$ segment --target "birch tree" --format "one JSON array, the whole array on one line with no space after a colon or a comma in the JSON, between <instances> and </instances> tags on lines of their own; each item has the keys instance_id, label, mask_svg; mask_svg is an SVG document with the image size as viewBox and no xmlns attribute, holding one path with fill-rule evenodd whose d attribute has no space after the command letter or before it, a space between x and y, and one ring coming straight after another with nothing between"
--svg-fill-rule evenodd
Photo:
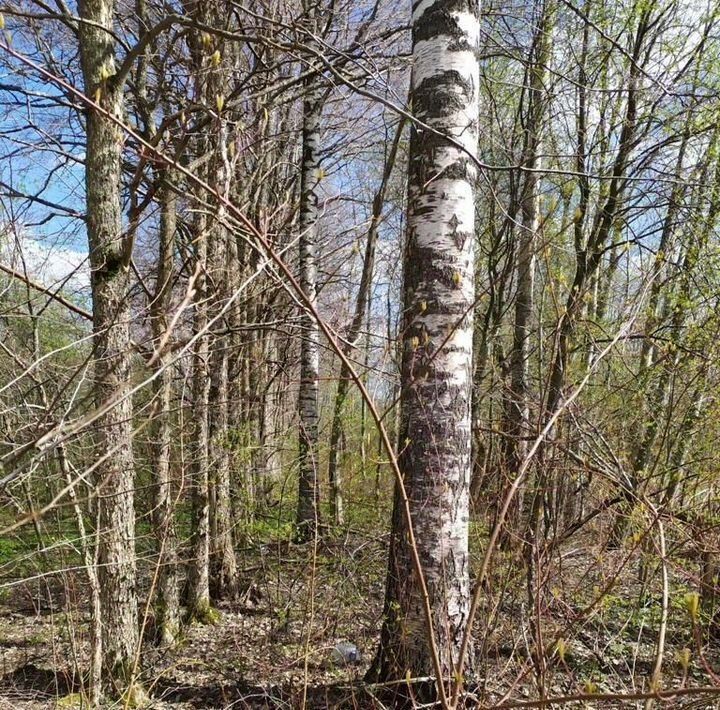
<instances>
[{"instance_id":1,"label":"birch tree","mask_svg":"<svg viewBox=\"0 0 720 710\"><path fill-rule=\"evenodd\" d=\"M407 241L404 254L402 382L399 447L399 461L409 504L417 549L423 569L432 629L428 629L422 583L413 570L407 522L402 513L404 495L396 488L381 644L370 675L383 681L443 674L437 683L446 682L456 671L469 601L468 515L471 460L471 405L474 284L474 243L479 70L477 52L479 37L479 2L437 1L416 3L413 12L413 66L410 101L418 123L413 126L410 145Z\"/></svg>"},{"instance_id":2,"label":"birch tree","mask_svg":"<svg viewBox=\"0 0 720 710\"><path fill-rule=\"evenodd\" d=\"M301 342L300 349L300 382L298 398L299 429L298 450L299 483L296 523L298 540L306 541L314 537L319 521L318 403L319 357L319 332L317 324L309 311L304 309L300 317ZM302 152L300 176L299 252L300 284L309 303L316 307L317 301L317 273L316 252L320 173L320 123L322 112L322 91L317 84L317 78L310 76L305 82L305 95L303 99ZM317 30L316 11L308 1L305 8L307 20L313 32Z\"/></svg>"}]
</instances>

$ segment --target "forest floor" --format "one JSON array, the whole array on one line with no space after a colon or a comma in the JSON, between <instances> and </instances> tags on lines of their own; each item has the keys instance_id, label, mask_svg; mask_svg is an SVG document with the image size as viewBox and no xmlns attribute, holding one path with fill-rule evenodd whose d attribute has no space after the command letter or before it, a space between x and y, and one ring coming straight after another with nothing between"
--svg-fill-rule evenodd
<instances>
[{"instance_id":1,"label":"forest floor","mask_svg":"<svg viewBox=\"0 0 720 710\"><path fill-rule=\"evenodd\" d=\"M148 645L143 653L142 679L152 698L152 707L165 710L200 708L379 708L384 707L361 681L377 644L383 598L387 537L353 534L329 544L297 546L284 541L269 542L240 554L243 595L237 603L218 605L219 619L214 626L190 626L177 648L163 651ZM545 683L548 696L582 693L637 692L648 688L656 651L662 597L658 571L641 581L637 573L640 556L631 550L605 552L589 536L567 548L545 569L545 591L539 602L546 661ZM0 598L0 710L35 710L79 706L79 668L87 668L88 620L83 611L87 597L81 568L57 574L26 574L22 582L7 584ZM483 708L502 701L538 697L531 654L528 602L517 559L500 554L478 622L479 655L485 660L477 666ZM712 669L720 667L719 644L706 642L689 619L686 594L694 572L673 570L663 677L663 688L716 685ZM340 666L333 661L332 648L340 641L351 641L363 655L358 665ZM720 701L706 699L674 699L664 707L720 708ZM625 708L642 707L640 700L586 705L580 707Z\"/></svg>"}]
</instances>

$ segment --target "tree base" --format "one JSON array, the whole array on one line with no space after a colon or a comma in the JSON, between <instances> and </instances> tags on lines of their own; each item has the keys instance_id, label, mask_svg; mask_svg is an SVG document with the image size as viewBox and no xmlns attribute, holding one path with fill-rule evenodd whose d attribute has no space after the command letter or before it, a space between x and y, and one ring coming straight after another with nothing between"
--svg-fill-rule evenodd
<instances>
[{"instance_id":1,"label":"tree base","mask_svg":"<svg viewBox=\"0 0 720 710\"><path fill-rule=\"evenodd\" d=\"M213 608L208 601L197 605L195 608L188 610L186 620L188 624L207 625L215 625L220 622L221 617L220 612Z\"/></svg>"},{"instance_id":2,"label":"tree base","mask_svg":"<svg viewBox=\"0 0 720 710\"><path fill-rule=\"evenodd\" d=\"M151 707L151 700L143 685L137 682L133 682L122 695L121 702L123 703L123 707L132 708L146 708Z\"/></svg>"}]
</instances>

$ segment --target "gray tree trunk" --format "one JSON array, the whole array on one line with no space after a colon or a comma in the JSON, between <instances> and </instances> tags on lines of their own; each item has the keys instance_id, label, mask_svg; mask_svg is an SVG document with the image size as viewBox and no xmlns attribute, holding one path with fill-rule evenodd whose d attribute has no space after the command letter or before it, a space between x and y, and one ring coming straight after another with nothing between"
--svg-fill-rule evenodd
<instances>
[{"instance_id":1,"label":"gray tree trunk","mask_svg":"<svg viewBox=\"0 0 720 710\"><path fill-rule=\"evenodd\" d=\"M210 460L211 470L210 485L211 503L210 510L211 540L211 592L215 598L234 598L237 594L237 566L232 531L232 521L229 436L229 351L231 343L231 336L215 336L211 360L211 397L212 405L209 411L210 421ZM213 309L218 311L232 294L231 278L234 272L229 265L230 254L227 231L223 225L224 211L219 207L216 221L213 227L212 262L217 298ZM217 159L213 174L218 182L218 189L227 196L230 177L226 151L224 127L221 123L218 140Z\"/></svg>"},{"instance_id":2,"label":"gray tree trunk","mask_svg":"<svg viewBox=\"0 0 720 710\"><path fill-rule=\"evenodd\" d=\"M210 517L212 537L211 542L211 591L214 598L234 598L237 593L237 568L232 531L232 512L230 500L230 452L228 442L229 409L228 350L226 339L215 339L216 347L212 355L210 427L210 461L212 473L210 483L211 498Z\"/></svg>"},{"instance_id":3,"label":"gray tree trunk","mask_svg":"<svg viewBox=\"0 0 720 710\"><path fill-rule=\"evenodd\" d=\"M192 511L191 556L188 567L187 590L187 616L190 621L206 622L210 620L209 562L210 556L209 477L209 425L208 421L209 399L211 381L209 371L210 341L207 329L209 320L207 303L208 289L207 269L208 265L208 233L206 216L198 214L196 221L196 240L195 263L196 272L193 331L201 336L196 340L193 361L192 401L192 423L190 437L187 448L190 459L190 471L189 482L192 499Z\"/></svg>"},{"instance_id":4,"label":"gray tree trunk","mask_svg":"<svg viewBox=\"0 0 720 710\"><path fill-rule=\"evenodd\" d=\"M508 484L511 484L527 454L530 431L530 390L529 375L531 348L531 335L536 259L535 254L538 239L540 202L538 167L546 103L544 83L549 54L552 24L553 2L549 0L542 3L542 10L533 42L528 71L527 109L524 141L523 164L527 170L519 201L521 219L516 269L517 288L513 330L513 345L510 357L510 392L505 404L508 427L508 437L505 449ZM510 526L519 531L522 506L522 495L517 495L509 521Z\"/></svg>"},{"instance_id":5,"label":"gray tree trunk","mask_svg":"<svg viewBox=\"0 0 720 710\"><path fill-rule=\"evenodd\" d=\"M153 449L154 501L153 520L158 548L157 596L155 601L157 640L163 646L171 645L177 640L180 629L180 605L177 568L178 560L171 469L170 464L172 445L171 416L172 394L172 373L167 356L160 355L157 366L159 374L154 384L157 411L154 426ZM154 342L159 345L167 334L169 309L174 269L174 249L177 217L176 206L177 200L171 184L171 174L163 170L159 175L161 208L160 219L160 240L155 292L151 308L151 315Z\"/></svg>"},{"instance_id":6,"label":"gray tree trunk","mask_svg":"<svg viewBox=\"0 0 720 710\"><path fill-rule=\"evenodd\" d=\"M139 641L136 584L134 494L134 463L132 445L132 399L128 396L131 365L129 283L129 246L123 238L120 193L123 132L109 117L92 108L87 112L86 183L87 233L92 273L94 344L93 350L95 401L97 407L109 407L97 426L98 454L107 456L98 469L98 581L101 592L103 677L112 692L120 696L134 685L133 673ZM114 85L114 0L80 0L78 13L86 22L79 23L81 62L86 94L94 98L109 113L120 118L123 110L122 88Z\"/></svg>"},{"instance_id":7,"label":"gray tree trunk","mask_svg":"<svg viewBox=\"0 0 720 710\"><path fill-rule=\"evenodd\" d=\"M468 542L469 486L471 467L471 412L474 282L475 201L477 169L472 157L477 153L479 72L477 54L479 35L479 2L436 1L416 3L413 14L413 75L411 83L411 106L419 119L455 142L413 125L411 137L408 194L408 230L404 261L404 317L400 415L399 458L432 613L432 627L444 683L453 678L470 603ZM412 565L401 497L396 490L383 626L379 651L369 675L383 681L435 675L433 656L426 629L421 588Z\"/></svg>"},{"instance_id":8,"label":"gray tree trunk","mask_svg":"<svg viewBox=\"0 0 720 710\"><path fill-rule=\"evenodd\" d=\"M192 440L188 448L191 453L192 517L192 554L188 575L188 618L194 622L211 623L215 619L210 604L210 563L213 546L211 523L211 492L215 504L217 496L215 471L211 472L211 421L227 430L227 409L217 422L217 411L211 417L210 396L213 380L210 363L213 337L208 331L211 317L217 313L217 295L224 287L218 283L225 278L225 235L222 206L214 204L213 196L203 191L198 197L199 210L196 217L195 254L196 281L194 332L200 336L195 345L193 380ZM201 134L198 146L198 155L204 162L200 176L226 197L229 193L230 172L224 148L224 119L222 115L225 91L222 69L214 57L219 55L222 63L222 42L212 35L193 31L189 39L193 60L197 98L206 108L207 129ZM190 16L211 27L218 27L224 24L221 4L213 1L186 0L185 7ZM224 360L222 377L223 397L227 400L227 359ZM209 215L206 206L209 201L216 213ZM230 476L227 467L224 475Z\"/></svg>"},{"instance_id":9,"label":"gray tree trunk","mask_svg":"<svg viewBox=\"0 0 720 710\"><path fill-rule=\"evenodd\" d=\"M177 199L173 183L176 177L172 168L160 167L154 171L160 209L159 240L155 278L155 287L149 307L154 349L160 349L155 364L156 377L153 382L154 420L152 424L151 470L154 501L152 517L158 553L154 600L156 640L161 646L171 646L177 639L180 628L180 605L177 564L178 560L170 460L172 447L171 419L172 385L171 359L165 350L174 274L174 259L177 222ZM147 87L150 52L140 57L134 83L138 112L142 120L144 138L152 141L156 133L154 115L148 99ZM139 41L145 41L150 23L146 0L136 0L135 6L137 17ZM136 197L131 203L131 226L137 231L139 216Z\"/></svg>"}]
</instances>

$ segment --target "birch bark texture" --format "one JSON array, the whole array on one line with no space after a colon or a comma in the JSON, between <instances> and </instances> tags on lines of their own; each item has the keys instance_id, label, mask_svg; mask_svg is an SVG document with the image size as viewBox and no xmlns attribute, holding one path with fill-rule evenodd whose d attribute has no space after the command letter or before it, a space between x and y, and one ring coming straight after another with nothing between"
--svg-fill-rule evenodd
<instances>
[{"instance_id":1,"label":"birch bark texture","mask_svg":"<svg viewBox=\"0 0 720 710\"><path fill-rule=\"evenodd\" d=\"M120 117L123 109L122 90L115 82L114 35L114 0L84 0L78 3L81 64L86 94L100 104L104 112L91 108L87 114L87 138L85 166L87 233L91 271L94 339L93 344L95 406L106 409L97 428L98 455L103 457L97 472L98 516L98 582L101 590L103 678L114 694L122 694L130 687L139 638L136 589L134 494L134 462L132 450L132 401L129 395L131 355L130 341L129 264L129 245L123 235L120 194L123 139L122 131L110 116Z\"/></svg>"},{"instance_id":2,"label":"birch bark texture","mask_svg":"<svg viewBox=\"0 0 720 710\"><path fill-rule=\"evenodd\" d=\"M314 537L319 521L318 420L319 344L319 333L318 326L309 310L303 310L300 317L301 337L300 366L300 380L298 400L299 430L299 446L298 451L299 473L298 503L296 521L298 541L308 541ZM320 125L322 109L322 97L316 86L307 85L308 93L303 102L302 154L300 197L299 238L300 285L311 304L316 306L317 280L316 246L319 211L320 155Z\"/></svg>"},{"instance_id":3,"label":"birch bark texture","mask_svg":"<svg viewBox=\"0 0 720 710\"><path fill-rule=\"evenodd\" d=\"M408 231L404 257L402 387L400 410L399 460L432 611L432 629L445 683L454 675L470 601L468 541L469 485L471 466L471 405L474 286L474 243L479 74L478 55L480 6L477 0L422 0L413 5L413 71L411 83L411 104L415 117L427 127L412 126L408 190ZM421 588L413 568L400 492L396 489L383 626L379 653L369 675L383 681L435 675L431 645L428 640Z\"/></svg>"}]
</instances>

